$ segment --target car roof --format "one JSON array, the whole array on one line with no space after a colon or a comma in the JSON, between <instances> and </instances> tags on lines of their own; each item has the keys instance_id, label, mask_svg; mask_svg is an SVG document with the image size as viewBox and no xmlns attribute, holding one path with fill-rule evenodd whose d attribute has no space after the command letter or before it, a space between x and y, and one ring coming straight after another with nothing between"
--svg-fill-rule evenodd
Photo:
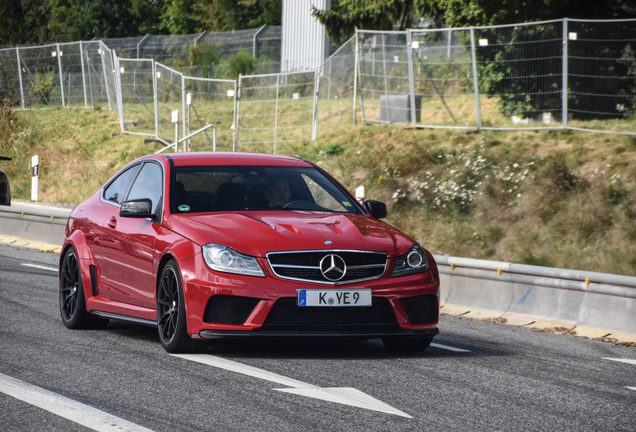
<instances>
[{"instance_id":1,"label":"car roof","mask_svg":"<svg viewBox=\"0 0 636 432\"><path fill-rule=\"evenodd\" d=\"M311 167L312 165L308 162L299 158L288 156L267 154L234 152L186 152L184 153L174 153L163 155L173 160L175 166L186 166L225 165L229 166L236 165L261 166L279 166L302 167Z\"/></svg>"}]
</instances>

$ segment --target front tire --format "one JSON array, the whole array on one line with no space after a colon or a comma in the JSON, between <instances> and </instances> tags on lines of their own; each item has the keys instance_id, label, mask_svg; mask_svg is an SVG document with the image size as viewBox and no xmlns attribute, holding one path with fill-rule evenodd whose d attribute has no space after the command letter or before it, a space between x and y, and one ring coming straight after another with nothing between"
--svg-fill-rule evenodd
<instances>
[{"instance_id":1,"label":"front tire","mask_svg":"<svg viewBox=\"0 0 636 432\"><path fill-rule=\"evenodd\" d=\"M59 301L61 317L64 324L67 328L74 329L85 329L90 328L91 318L86 309L83 283L77 254L74 248L70 247L64 255L61 262L60 271L59 294Z\"/></svg>"},{"instance_id":2,"label":"front tire","mask_svg":"<svg viewBox=\"0 0 636 432\"><path fill-rule=\"evenodd\" d=\"M157 316L158 332L161 343L165 350L171 353L182 353L192 351L194 347L199 345L187 333L186 319L184 298L180 272L175 261L171 259L165 266L162 271L159 283L157 297Z\"/></svg>"},{"instance_id":3,"label":"front tire","mask_svg":"<svg viewBox=\"0 0 636 432\"><path fill-rule=\"evenodd\" d=\"M432 342L433 337L383 337L382 341L386 348L393 351L406 352L413 352L422 351L428 348Z\"/></svg>"}]
</instances>

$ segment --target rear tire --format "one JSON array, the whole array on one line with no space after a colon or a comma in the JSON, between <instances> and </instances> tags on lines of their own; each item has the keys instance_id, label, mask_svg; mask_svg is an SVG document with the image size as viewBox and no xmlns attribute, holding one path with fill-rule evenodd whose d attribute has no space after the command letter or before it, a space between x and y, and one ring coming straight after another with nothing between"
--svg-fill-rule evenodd
<instances>
[{"instance_id":1,"label":"rear tire","mask_svg":"<svg viewBox=\"0 0 636 432\"><path fill-rule=\"evenodd\" d=\"M180 272L176 263L174 260L170 260L164 267L160 277L157 295L157 316L158 332L161 343L165 350L171 353L181 353L190 352L202 346L203 345L192 339L187 333L186 319L184 298Z\"/></svg>"},{"instance_id":2,"label":"rear tire","mask_svg":"<svg viewBox=\"0 0 636 432\"><path fill-rule=\"evenodd\" d=\"M433 337L425 337L418 336L414 337L385 337L381 339L386 348L393 351L406 352L413 352L422 351L428 348L432 341Z\"/></svg>"},{"instance_id":3,"label":"rear tire","mask_svg":"<svg viewBox=\"0 0 636 432\"><path fill-rule=\"evenodd\" d=\"M60 270L59 293L59 302L62 321L67 328L74 329L86 329L91 327L91 317L86 309L83 281L79 265L79 261L74 247L69 247L61 261Z\"/></svg>"}]
</instances>

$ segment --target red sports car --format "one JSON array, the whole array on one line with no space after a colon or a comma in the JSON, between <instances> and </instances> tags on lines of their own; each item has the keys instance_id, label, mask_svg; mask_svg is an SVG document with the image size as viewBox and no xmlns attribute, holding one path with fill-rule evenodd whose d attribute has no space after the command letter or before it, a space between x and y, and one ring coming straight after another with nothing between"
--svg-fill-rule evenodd
<instances>
[{"instance_id":1,"label":"red sports car","mask_svg":"<svg viewBox=\"0 0 636 432\"><path fill-rule=\"evenodd\" d=\"M381 219L388 214L385 204L367 199L362 205L323 169L301 158L245 153L180 153L168 155L148 155L128 164L91 197L74 208L69 219L59 267L59 299L62 322L69 328L104 327L110 318L157 327L161 343L168 352L190 351L206 340L228 337L296 337L300 336L380 338L389 349L426 349L438 331L439 307L439 276L433 257L414 240Z\"/></svg>"}]
</instances>

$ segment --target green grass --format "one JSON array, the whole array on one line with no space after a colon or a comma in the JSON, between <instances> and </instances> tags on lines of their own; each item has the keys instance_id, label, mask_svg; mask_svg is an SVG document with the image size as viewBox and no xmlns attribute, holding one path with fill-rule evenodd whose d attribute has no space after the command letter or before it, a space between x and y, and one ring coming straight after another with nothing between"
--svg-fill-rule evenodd
<instances>
[{"instance_id":1,"label":"green grass","mask_svg":"<svg viewBox=\"0 0 636 432\"><path fill-rule=\"evenodd\" d=\"M307 134L291 135L301 141L278 144L278 153L296 155L318 163L351 190L364 184L368 198L386 202L389 207L389 221L404 230L433 252L459 256L630 275L636 275L636 144L629 136L570 131L490 131L467 134L450 130L429 130L366 124L351 128L351 100L330 100L320 104L318 139L312 143ZM30 195L30 160L33 155L40 155L40 199L47 202L77 203L91 195L122 166L140 156L161 149L158 144L144 144L141 136L120 134L115 113L104 109L99 111L57 108L42 111L4 112L0 117L0 154L14 158L0 165L9 174L14 198L28 199ZM593 126L602 129L628 129L633 121L597 121ZM200 104L199 115L209 118L227 107ZM238 149L255 151L260 148L240 144ZM239 137L242 142L253 138L241 131ZM230 129L219 132L231 138Z\"/></svg>"}]
</instances>

